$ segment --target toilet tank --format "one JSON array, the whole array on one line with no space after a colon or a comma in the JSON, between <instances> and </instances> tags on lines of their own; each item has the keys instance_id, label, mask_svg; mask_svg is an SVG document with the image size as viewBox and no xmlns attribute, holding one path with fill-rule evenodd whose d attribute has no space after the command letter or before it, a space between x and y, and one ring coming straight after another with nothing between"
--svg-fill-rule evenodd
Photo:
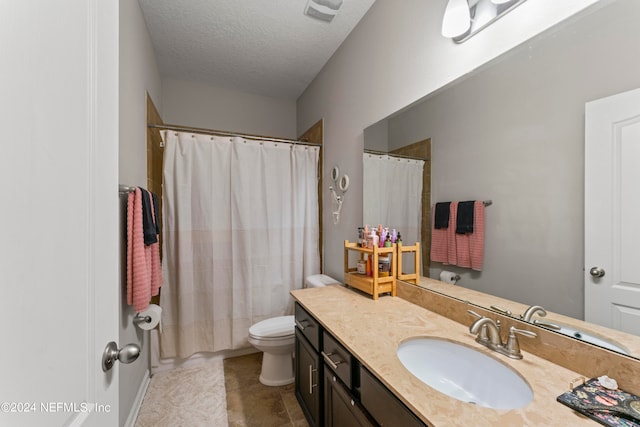
<instances>
[{"instance_id":1,"label":"toilet tank","mask_svg":"<svg viewBox=\"0 0 640 427\"><path fill-rule=\"evenodd\" d=\"M305 279L304 288L311 288L322 287L331 285L340 284L340 282L329 276L322 274L318 274L309 276Z\"/></svg>"}]
</instances>

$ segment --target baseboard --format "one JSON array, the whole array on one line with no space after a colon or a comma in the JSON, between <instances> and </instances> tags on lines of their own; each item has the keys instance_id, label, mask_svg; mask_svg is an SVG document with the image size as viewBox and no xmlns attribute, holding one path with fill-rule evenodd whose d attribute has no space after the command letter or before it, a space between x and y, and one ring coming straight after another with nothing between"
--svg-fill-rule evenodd
<instances>
[{"instance_id":1,"label":"baseboard","mask_svg":"<svg viewBox=\"0 0 640 427\"><path fill-rule=\"evenodd\" d=\"M142 380L129 414L127 418L123 427L134 427L136 420L144 399L145 395L150 383L150 371L147 369L144 376Z\"/></svg>"},{"instance_id":2,"label":"baseboard","mask_svg":"<svg viewBox=\"0 0 640 427\"><path fill-rule=\"evenodd\" d=\"M162 372L179 368L188 368L204 362L216 359L223 359L242 356L258 352L258 350L253 347L242 348L244 349L229 350L213 353L197 353L186 359L179 359L175 358L167 359L158 359L152 367L152 375Z\"/></svg>"}]
</instances>

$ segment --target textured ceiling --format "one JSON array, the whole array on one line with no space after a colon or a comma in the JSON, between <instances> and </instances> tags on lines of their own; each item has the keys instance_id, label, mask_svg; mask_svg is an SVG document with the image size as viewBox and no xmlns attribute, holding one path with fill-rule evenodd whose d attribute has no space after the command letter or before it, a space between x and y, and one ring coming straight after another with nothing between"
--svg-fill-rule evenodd
<instances>
[{"instance_id":1,"label":"textured ceiling","mask_svg":"<svg viewBox=\"0 0 640 427\"><path fill-rule=\"evenodd\" d=\"M240 90L244 92L292 100L297 99L376 0L345 0L337 16L329 23L317 20L304 15L306 0L139 0L153 43L160 73L164 77L200 82L214 86Z\"/></svg>"}]
</instances>

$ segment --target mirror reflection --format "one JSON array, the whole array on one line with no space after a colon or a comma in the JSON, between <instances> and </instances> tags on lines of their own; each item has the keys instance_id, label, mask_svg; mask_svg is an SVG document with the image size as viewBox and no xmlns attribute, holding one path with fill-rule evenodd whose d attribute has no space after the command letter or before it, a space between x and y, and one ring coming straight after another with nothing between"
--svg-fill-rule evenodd
<instances>
[{"instance_id":1,"label":"mirror reflection","mask_svg":"<svg viewBox=\"0 0 640 427\"><path fill-rule=\"evenodd\" d=\"M539 311L532 316L539 324L580 339L613 336L623 351L627 343L621 341L618 330L607 335L607 329L587 322L577 331L573 319L593 318L589 310L612 310L607 306L585 308L585 288L593 279L585 262L585 175L591 172L585 169L585 103L640 87L640 59L635 53L640 51L640 2L632 0L602 1L516 48L468 75L365 130L365 151L388 153L427 140L431 149L424 166L430 169L429 179L423 181L426 202L421 203L421 235L424 271L436 279L444 268L460 275L459 287L495 296L499 307L517 317L523 314L527 307L538 305L546 309L546 317ZM428 262L431 206L441 200L494 200L485 217L485 254L483 272ZM640 330L627 329L629 324L640 325L640 304L629 303L623 313L629 319L620 330L640 335ZM382 222L367 215L376 208L366 206L371 173L364 170L364 223ZM640 291L640 270L624 278L630 289ZM483 301L478 304L489 308L494 303Z\"/></svg>"}]
</instances>

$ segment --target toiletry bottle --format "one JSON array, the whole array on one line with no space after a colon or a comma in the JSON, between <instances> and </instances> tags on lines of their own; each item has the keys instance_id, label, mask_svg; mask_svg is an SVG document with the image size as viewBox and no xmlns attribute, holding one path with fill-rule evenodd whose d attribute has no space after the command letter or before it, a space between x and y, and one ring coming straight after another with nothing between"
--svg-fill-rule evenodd
<instances>
[{"instance_id":1,"label":"toiletry bottle","mask_svg":"<svg viewBox=\"0 0 640 427\"><path fill-rule=\"evenodd\" d=\"M397 233L396 229L393 229L391 235L391 241L392 243L396 243L397 237Z\"/></svg>"},{"instance_id":2,"label":"toiletry bottle","mask_svg":"<svg viewBox=\"0 0 640 427\"><path fill-rule=\"evenodd\" d=\"M383 229L380 235L379 247L383 248L386 241L387 236L387 232L386 229Z\"/></svg>"},{"instance_id":3,"label":"toiletry bottle","mask_svg":"<svg viewBox=\"0 0 640 427\"><path fill-rule=\"evenodd\" d=\"M402 240L401 235L398 231L396 242L396 243L400 245L402 244Z\"/></svg>"},{"instance_id":4,"label":"toiletry bottle","mask_svg":"<svg viewBox=\"0 0 640 427\"><path fill-rule=\"evenodd\" d=\"M390 235L387 235L387 237L384 244L384 247L392 247L392 243Z\"/></svg>"}]
</instances>

